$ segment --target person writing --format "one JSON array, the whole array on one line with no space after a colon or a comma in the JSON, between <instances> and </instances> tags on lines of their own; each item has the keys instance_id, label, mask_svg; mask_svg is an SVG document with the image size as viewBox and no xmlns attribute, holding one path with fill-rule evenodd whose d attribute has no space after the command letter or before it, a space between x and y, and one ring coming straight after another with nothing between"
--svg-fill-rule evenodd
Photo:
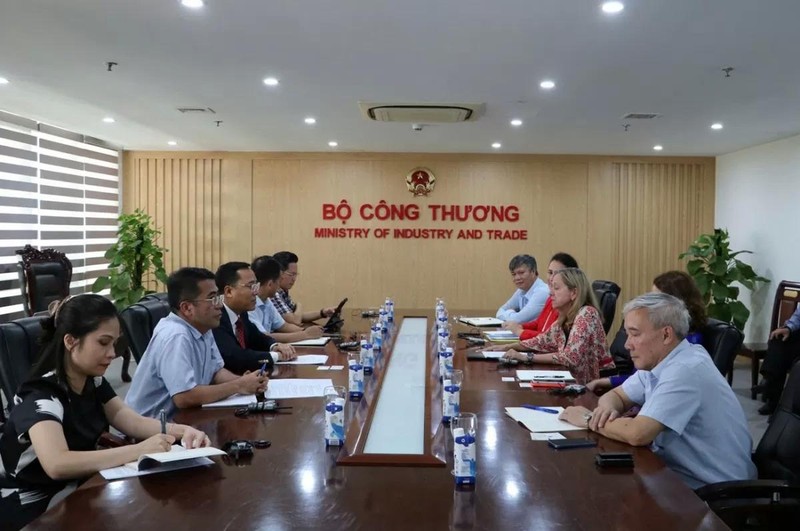
<instances>
[{"instance_id":1,"label":"person writing","mask_svg":"<svg viewBox=\"0 0 800 531\"><path fill-rule=\"evenodd\" d=\"M103 376L116 354L114 346L120 335L120 325L115 305L100 295L86 294L68 298L52 305L51 317L43 323L42 351L39 360L32 370L30 379L21 385L14 399L14 405L0 433L0 517L3 529L19 529L45 511L51 499L71 481L84 479L101 470L134 461L144 454L168 451L177 438L188 448L207 446L209 441L205 433L185 425L168 423L164 434L159 420L141 416L123 403ZM95 450L99 437L109 429L109 425L142 442L111 449Z\"/></svg>"},{"instance_id":2,"label":"person writing","mask_svg":"<svg viewBox=\"0 0 800 531\"><path fill-rule=\"evenodd\" d=\"M566 366L575 378L577 382L583 384L598 377L600 369L614 369L614 364L606 346L606 339L598 306L589 281L582 270L575 268L565 268L555 273L550 282L550 292L553 308L560 313L557 323L544 333L534 338L509 345L498 345L488 349L498 351L507 350L504 359L512 359L526 363L560 364Z\"/></svg>"}]
</instances>

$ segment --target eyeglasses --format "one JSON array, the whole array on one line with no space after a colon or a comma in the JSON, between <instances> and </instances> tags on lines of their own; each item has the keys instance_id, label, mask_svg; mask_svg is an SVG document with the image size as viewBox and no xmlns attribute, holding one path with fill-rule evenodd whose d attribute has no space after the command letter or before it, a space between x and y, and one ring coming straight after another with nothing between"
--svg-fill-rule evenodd
<instances>
[{"instance_id":1,"label":"eyeglasses","mask_svg":"<svg viewBox=\"0 0 800 531\"><path fill-rule=\"evenodd\" d=\"M195 303L202 302L208 302L214 307L222 307L224 300L224 295L220 294L215 296L203 299L199 299L189 300L187 302Z\"/></svg>"},{"instance_id":2,"label":"eyeglasses","mask_svg":"<svg viewBox=\"0 0 800 531\"><path fill-rule=\"evenodd\" d=\"M287 271L285 271L282 273L291 278L295 278L299 276L299 273L297 272L291 273Z\"/></svg>"},{"instance_id":3,"label":"eyeglasses","mask_svg":"<svg viewBox=\"0 0 800 531\"><path fill-rule=\"evenodd\" d=\"M260 284L256 281L243 285L235 286L244 288L249 289L252 293L257 294L259 290L260 286Z\"/></svg>"}]
</instances>

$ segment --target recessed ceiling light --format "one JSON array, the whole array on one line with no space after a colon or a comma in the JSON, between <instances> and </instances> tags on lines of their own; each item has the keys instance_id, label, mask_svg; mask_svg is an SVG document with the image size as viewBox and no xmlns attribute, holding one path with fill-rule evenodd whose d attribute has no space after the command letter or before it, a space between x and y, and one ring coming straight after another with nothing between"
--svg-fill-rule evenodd
<instances>
[{"instance_id":1,"label":"recessed ceiling light","mask_svg":"<svg viewBox=\"0 0 800 531\"><path fill-rule=\"evenodd\" d=\"M316 123L316 119L312 117L306 117L304 120L305 123L309 125L312 125Z\"/></svg>"},{"instance_id":2,"label":"recessed ceiling light","mask_svg":"<svg viewBox=\"0 0 800 531\"><path fill-rule=\"evenodd\" d=\"M329 141L328 144L329 147L336 147L338 146L338 142L334 141Z\"/></svg>"},{"instance_id":3,"label":"recessed ceiling light","mask_svg":"<svg viewBox=\"0 0 800 531\"><path fill-rule=\"evenodd\" d=\"M523 123L524 122L520 119L512 119L510 122L511 125L515 127L518 127L522 125Z\"/></svg>"},{"instance_id":4,"label":"recessed ceiling light","mask_svg":"<svg viewBox=\"0 0 800 531\"><path fill-rule=\"evenodd\" d=\"M663 150L663 146L661 145L656 145L652 148L656 151L661 151Z\"/></svg>"},{"instance_id":5,"label":"recessed ceiling light","mask_svg":"<svg viewBox=\"0 0 800 531\"><path fill-rule=\"evenodd\" d=\"M203 0L181 0L181 4L186 7L196 9L201 8L205 5Z\"/></svg>"},{"instance_id":6,"label":"recessed ceiling light","mask_svg":"<svg viewBox=\"0 0 800 531\"><path fill-rule=\"evenodd\" d=\"M491 147L495 149L500 149L502 146L502 144L498 142L496 142L492 144Z\"/></svg>"},{"instance_id":7,"label":"recessed ceiling light","mask_svg":"<svg viewBox=\"0 0 800 531\"><path fill-rule=\"evenodd\" d=\"M548 90L555 88L556 85L554 81L550 80L545 80L540 83L540 87L543 89Z\"/></svg>"},{"instance_id":8,"label":"recessed ceiling light","mask_svg":"<svg viewBox=\"0 0 800 531\"><path fill-rule=\"evenodd\" d=\"M277 78L273 77L268 77L263 80L264 84L268 86L276 86L279 84L279 80Z\"/></svg>"},{"instance_id":9,"label":"recessed ceiling light","mask_svg":"<svg viewBox=\"0 0 800 531\"><path fill-rule=\"evenodd\" d=\"M2 85L9 84L9 80L3 77L0 77L0 85Z\"/></svg>"},{"instance_id":10,"label":"recessed ceiling light","mask_svg":"<svg viewBox=\"0 0 800 531\"><path fill-rule=\"evenodd\" d=\"M721 123L715 123L711 125L711 129L715 130L719 130L723 129L723 124Z\"/></svg>"},{"instance_id":11,"label":"recessed ceiling light","mask_svg":"<svg viewBox=\"0 0 800 531\"><path fill-rule=\"evenodd\" d=\"M171 140L166 143L171 146L176 146L177 144L177 142L173 140Z\"/></svg>"},{"instance_id":12,"label":"recessed ceiling light","mask_svg":"<svg viewBox=\"0 0 800 531\"><path fill-rule=\"evenodd\" d=\"M624 10L624 3L617 1L609 1L603 3L601 7L602 11L608 14L616 14Z\"/></svg>"},{"instance_id":13,"label":"recessed ceiling light","mask_svg":"<svg viewBox=\"0 0 800 531\"><path fill-rule=\"evenodd\" d=\"M103 122L108 123L114 123L115 121L116 120L112 117L104 117L102 120Z\"/></svg>"}]
</instances>

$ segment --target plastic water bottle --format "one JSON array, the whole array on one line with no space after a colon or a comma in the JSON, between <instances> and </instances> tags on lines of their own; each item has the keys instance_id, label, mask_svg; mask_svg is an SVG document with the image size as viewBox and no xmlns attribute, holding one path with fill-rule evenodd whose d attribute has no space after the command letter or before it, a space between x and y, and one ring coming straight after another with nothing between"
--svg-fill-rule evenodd
<instances>
[{"instance_id":1,"label":"plastic water bottle","mask_svg":"<svg viewBox=\"0 0 800 531\"><path fill-rule=\"evenodd\" d=\"M379 353L382 349L382 337L380 324L376 321L372 324L371 331L371 336L370 340L374 351Z\"/></svg>"},{"instance_id":2,"label":"plastic water bottle","mask_svg":"<svg viewBox=\"0 0 800 531\"><path fill-rule=\"evenodd\" d=\"M364 375L363 366L361 360L361 352L356 353L350 353L348 356L349 382L349 396L350 400L359 400L363 397L364 389Z\"/></svg>"},{"instance_id":3,"label":"plastic water bottle","mask_svg":"<svg viewBox=\"0 0 800 531\"><path fill-rule=\"evenodd\" d=\"M373 347L365 338L361 342L361 362L363 366L364 375L368 375L373 373L374 364L374 360Z\"/></svg>"},{"instance_id":4,"label":"plastic water bottle","mask_svg":"<svg viewBox=\"0 0 800 531\"><path fill-rule=\"evenodd\" d=\"M443 387L443 392L442 403L443 411L442 422L449 423L453 417L459 414L460 410L460 391L464 373L460 370L451 370L450 373L444 376Z\"/></svg>"},{"instance_id":5,"label":"plastic water bottle","mask_svg":"<svg viewBox=\"0 0 800 531\"><path fill-rule=\"evenodd\" d=\"M325 427L324 438L327 446L341 446L344 442L344 420L345 388L342 386L333 386L324 388L323 396L325 415Z\"/></svg>"},{"instance_id":6,"label":"plastic water bottle","mask_svg":"<svg viewBox=\"0 0 800 531\"><path fill-rule=\"evenodd\" d=\"M454 440L454 469L455 483L459 486L475 485L476 481L476 438L477 418L475 414L471 413L461 413L451 418L451 427Z\"/></svg>"},{"instance_id":7,"label":"plastic water bottle","mask_svg":"<svg viewBox=\"0 0 800 531\"><path fill-rule=\"evenodd\" d=\"M394 320L394 304L391 298L387 297L384 304L384 308L387 314L387 322L392 323Z\"/></svg>"},{"instance_id":8,"label":"plastic water bottle","mask_svg":"<svg viewBox=\"0 0 800 531\"><path fill-rule=\"evenodd\" d=\"M388 318L387 313L385 309L381 309L379 313L379 321L382 333L385 334L388 332Z\"/></svg>"},{"instance_id":9,"label":"plastic water bottle","mask_svg":"<svg viewBox=\"0 0 800 531\"><path fill-rule=\"evenodd\" d=\"M449 345L450 337L449 327L445 326L445 327L439 329L438 334L438 352L444 352Z\"/></svg>"}]
</instances>

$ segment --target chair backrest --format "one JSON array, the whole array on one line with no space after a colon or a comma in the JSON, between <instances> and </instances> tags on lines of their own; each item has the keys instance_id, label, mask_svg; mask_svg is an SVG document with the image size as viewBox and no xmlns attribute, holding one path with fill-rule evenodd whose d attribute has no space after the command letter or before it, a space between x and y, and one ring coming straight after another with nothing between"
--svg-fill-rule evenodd
<instances>
[{"instance_id":1,"label":"chair backrest","mask_svg":"<svg viewBox=\"0 0 800 531\"><path fill-rule=\"evenodd\" d=\"M800 418L800 363L795 363L790 373L778 406L754 454L754 461L759 471L759 479L769 479L786 480L795 482L800 481Z\"/></svg>"},{"instance_id":2,"label":"chair backrest","mask_svg":"<svg viewBox=\"0 0 800 531\"><path fill-rule=\"evenodd\" d=\"M706 326L702 331L702 344L711 356L718 370L725 376L732 371L735 358L742 345L744 337L743 333L737 328L729 323L709 318Z\"/></svg>"},{"instance_id":3,"label":"chair backrest","mask_svg":"<svg viewBox=\"0 0 800 531\"><path fill-rule=\"evenodd\" d=\"M132 353L137 363L139 363L148 345L154 330L159 321L171 312L168 303L164 300L154 298L147 300L143 299L139 302L124 309L120 315L122 320L124 331Z\"/></svg>"},{"instance_id":4,"label":"chair backrest","mask_svg":"<svg viewBox=\"0 0 800 531\"><path fill-rule=\"evenodd\" d=\"M621 287L612 281L602 280L596 280L592 282L592 287L598 300L603 318L603 324L606 335L608 334L613 323L616 310L616 306L618 298L621 292Z\"/></svg>"},{"instance_id":5,"label":"chair backrest","mask_svg":"<svg viewBox=\"0 0 800 531\"><path fill-rule=\"evenodd\" d=\"M22 318L11 322L0 324L0 386L8 404L10 410L13 405L13 397L19 387L28 377L34 363L38 360L40 349L39 341L42 334L42 322L48 318L45 316Z\"/></svg>"},{"instance_id":6,"label":"chair backrest","mask_svg":"<svg viewBox=\"0 0 800 531\"><path fill-rule=\"evenodd\" d=\"M775 294L770 330L773 330L783 325L786 320L794 313L798 304L800 304L800 282L783 280L779 284Z\"/></svg>"},{"instance_id":7,"label":"chair backrest","mask_svg":"<svg viewBox=\"0 0 800 531\"><path fill-rule=\"evenodd\" d=\"M614 338L609 349L611 355L612 355L618 374L632 374L636 370L633 364L629 351L625 348L625 344L627 341L627 335L623 325L621 326Z\"/></svg>"},{"instance_id":8,"label":"chair backrest","mask_svg":"<svg viewBox=\"0 0 800 531\"><path fill-rule=\"evenodd\" d=\"M141 298L139 302L150 300L156 300L167 301L168 297L168 293L164 292L159 292L157 293L151 293L146 295Z\"/></svg>"},{"instance_id":9,"label":"chair backrest","mask_svg":"<svg viewBox=\"0 0 800 531\"><path fill-rule=\"evenodd\" d=\"M69 291L72 275L72 264L64 253L50 248L39 250L27 244L25 248L15 251L21 256L21 260L18 264L19 270L20 287L23 300L23 308L28 316L46 310L52 301L62 299L69 295Z\"/></svg>"}]
</instances>

